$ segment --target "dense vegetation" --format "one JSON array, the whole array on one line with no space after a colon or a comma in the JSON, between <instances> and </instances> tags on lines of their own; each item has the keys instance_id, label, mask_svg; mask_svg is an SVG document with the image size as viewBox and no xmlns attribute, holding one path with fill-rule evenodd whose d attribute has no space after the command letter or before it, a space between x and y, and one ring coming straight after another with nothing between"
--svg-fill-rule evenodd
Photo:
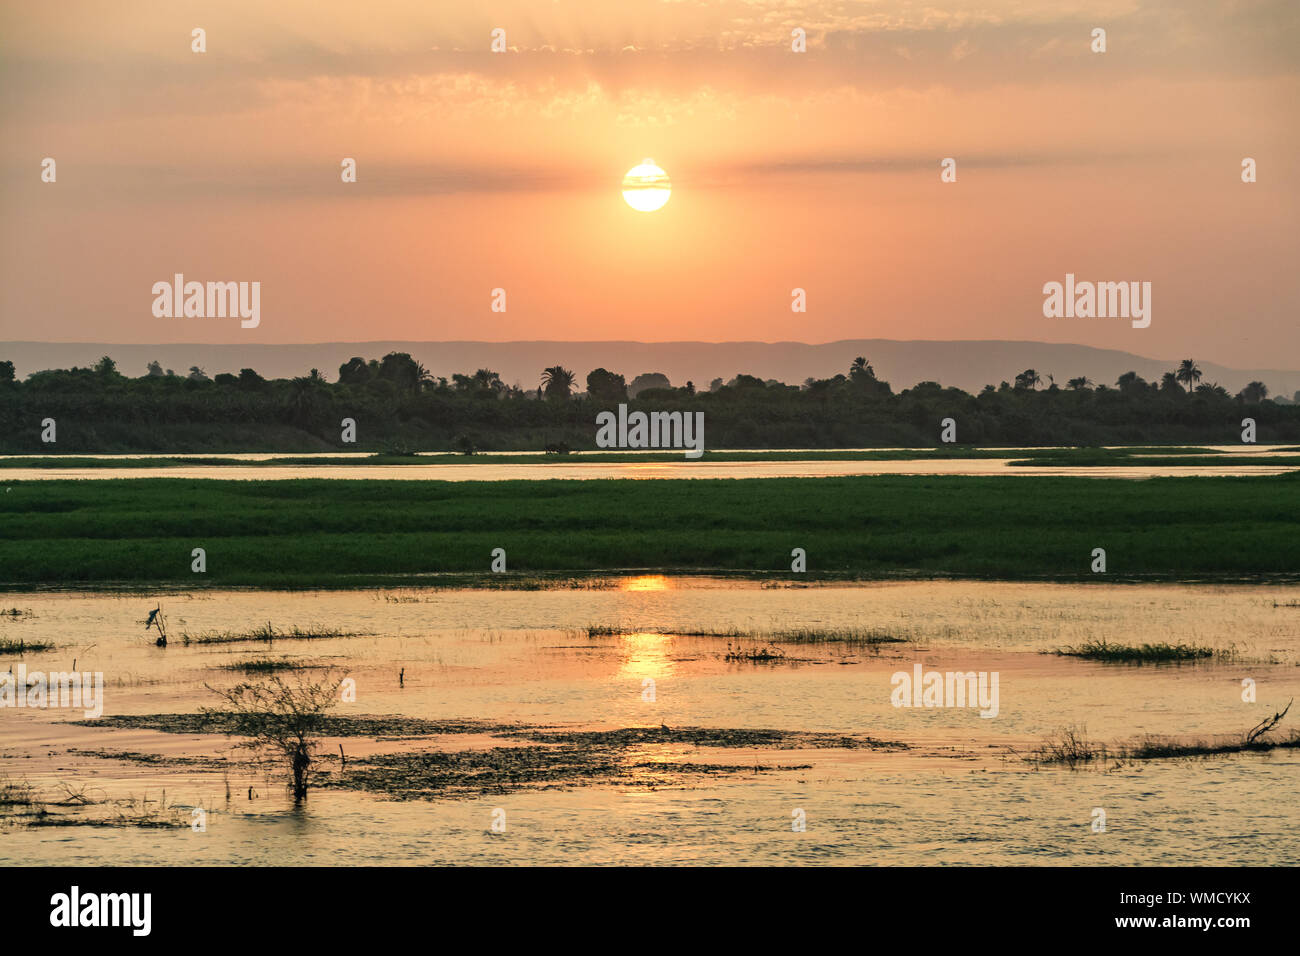
<instances>
[{"instance_id":1,"label":"dense vegetation","mask_svg":"<svg viewBox=\"0 0 1300 956\"><path fill-rule=\"evenodd\" d=\"M586 392L576 393L576 375L558 365L543 371L538 390L509 387L491 370L434 379L406 353L393 353L380 360L350 359L331 383L317 371L291 380L267 380L251 369L210 378L196 367L186 376L171 374L153 363L145 377L127 378L106 357L95 368L43 371L15 381L12 363L0 362L0 453L68 453L370 450L399 455L418 450L594 449L596 414L630 398L630 408L648 411L703 411L708 448L803 448L933 446L939 443L942 419L954 418L958 445L1222 444L1240 442L1242 418L1255 418L1260 443L1300 442L1300 405L1267 399L1267 388L1255 382L1234 397L1216 385L1199 382L1200 372L1190 360L1152 384L1129 372L1112 387L1074 378L1063 388L1029 370L975 395L927 381L896 394L861 358L845 374L796 386L743 375L699 389L691 382L674 389L661 374L639 375L629 386L621 375L597 368L586 377ZM356 420L356 444L343 443L341 421ZM57 442L41 442L43 420L55 419Z\"/></svg>"},{"instance_id":2,"label":"dense vegetation","mask_svg":"<svg viewBox=\"0 0 1300 956\"><path fill-rule=\"evenodd\" d=\"M541 481L466 482L355 480L230 481L177 479L53 480L14 482L0 496L0 584L12 587L131 585L297 587L428 583L428 574L472 574L497 584L519 576L637 571L770 573L791 578L792 548L806 549L808 576L827 574L866 578L916 575L1083 581L1293 579L1300 570L1300 472L1277 477L1167 478L1120 482L1081 478L862 477L801 479ZM507 551L507 574L488 574L495 548ZM1107 550L1107 573L1091 573L1092 550ZM205 549L206 573L191 571L194 548Z\"/></svg>"}]
</instances>

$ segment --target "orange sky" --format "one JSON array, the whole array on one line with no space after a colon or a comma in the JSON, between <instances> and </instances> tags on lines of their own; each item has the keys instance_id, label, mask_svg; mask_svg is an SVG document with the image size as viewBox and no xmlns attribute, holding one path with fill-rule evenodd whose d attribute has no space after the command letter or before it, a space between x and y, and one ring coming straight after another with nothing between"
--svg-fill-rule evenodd
<instances>
[{"instance_id":1,"label":"orange sky","mask_svg":"<svg viewBox=\"0 0 1300 956\"><path fill-rule=\"evenodd\" d=\"M0 339L253 343L393 339L831 340L845 338L1008 338L1076 342L1158 356L1188 355L1232 365L1300 367L1299 202L1300 5L1290 2L874 2L771 0L461 3L165 3L8 5L0 15ZM1041 286L1070 272L1082 279L1151 281L1154 319L1146 330L1120 320L1043 318ZM263 318L255 330L224 319L154 318L151 286L178 271L192 279L261 281ZM673 178L673 199L657 213L635 213L619 197L623 173L650 156ZM940 183L939 160L957 158L958 182ZM808 313L790 313L790 289L807 289ZM1240 183L1243 156L1258 160L1259 182ZM341 158L357 158L358 183L340 182ZM509 53L489 53L492 28L505 28ZM1108 52L1088 50L1094 26L1108 29ZM808 31L808 53L790 52L792 28ZM56 158L58 182L40 182L40 161ZM207 30L207 53L191 53L191 29ZM495 287L507 289L508 312L489 310Z\"/></svg>"}]
</instances>

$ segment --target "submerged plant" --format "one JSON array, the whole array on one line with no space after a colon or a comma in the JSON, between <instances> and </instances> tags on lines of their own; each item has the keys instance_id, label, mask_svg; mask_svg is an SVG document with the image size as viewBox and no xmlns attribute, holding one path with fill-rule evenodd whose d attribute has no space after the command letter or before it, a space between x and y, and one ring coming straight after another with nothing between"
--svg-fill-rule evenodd
<instances>
[{"instance_id":1,"label":"submerged plant","mask_svg":"<svg viewBox=\"0 0 1300 956\"><path fill-rule=\"evenodd\" d=\"M212 688L225 702L221 707L203 709L204 716L222 721L227 735L249 738L245 745L284 763L291 773L294 798L299 802L307 796L310 770L326 720L326 712L338 702L339 681L329 677L312 683L300 674L293 684L278 675L259 681L243 682L223 691Z\"/></svg>"},{"instance_id":2,"label":"submerged plant","mask_svg":"<svg viewBox=\"0 0 1300 956\"><path fill-rule=\"evenodd\" d=\"M729 640L724 660L731 662L766 663L786 660L786 654L778 648L770 644L766 647L756 646L747 648L740 644L733 645Z\"/></svg>"},{"instance_id":3,"label":"submerged plant","mask_svg":"<svg viewBox=\"0 0 1300 956\"><path fill-rule=\"evenodd\" d=\"M1113 663L1151 663L1174 662L1219 658L1224 659L1232 656L1230 651L1219 650L1202 645L1159 643L1149 643L1138 645L1127 645L1110 642L1103 639L1090 641L1077 646L1060 648L1055 653L1059 656L1068 656Z\"/></svg>"},{"instance_id":4,"label":"submerged plant","mask_svg":"<svg viewBox=\"0 0 1300 956\"><path fill-rule=\"evenodd\" d=\"M279 671L294 671L307 669L311 666L294 660L282 658L256 658L248 660L222 665L223 669L251 674L260 673L273 673Z\"/></svg>"},{"instance_id":5,"label":"submerged plant","mask_svg":"<svg viewBox=\"0 0 1300 956\"><path fill-rule=\"evenodd\" d=\"M1035 764L1061 764L1073 769L1078 765L1113 759L1117 762L1190 757L1222 756L1247 752L1263 752L1281 748L1300 748L1300 733L1292 732L1289 736L1276 740L1262 739L1281 723L1291 707L1290 701L1285 708L1260 722L1240 736L1216 741L1199 740L1189 741L1151 735L1144 736L1131 743L1112 748L1090 741L1082 727L1064 728L1044 738L1039 747L1024 759Z\"/></svg>"},{"instance_id":6,"label":"submerged plant","mask_svg":"<svg viewBox=\"0 0 1300 956\"><path fill-rule=\"evenodd\" d=\"M23 639L16 639L0 638L0 653L15 653L21 655L28 652L39 652L53 649L55 645L45 641L30 641Z\"/></svg>"}]
</instances>

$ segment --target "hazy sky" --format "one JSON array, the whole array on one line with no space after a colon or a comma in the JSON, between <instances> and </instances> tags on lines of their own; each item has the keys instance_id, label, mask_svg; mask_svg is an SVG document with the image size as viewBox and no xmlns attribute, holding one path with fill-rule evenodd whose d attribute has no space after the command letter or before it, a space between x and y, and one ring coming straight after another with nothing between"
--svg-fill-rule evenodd
<instances>
[{"instance_id":1,"label":"hazy sky","mask_svg":"<svg viewBox=\"0 0 1300 956\"><path fill-rule=\"evenodd\" d=\"M1300 5L1292 0L853 2L846 0L534 0L530 2L61 2L5 5L0 22L0 339L253 343L393 339L833 340L843 338L1008 338L1063 341L1243 366L1300 367ZM1136 330L1124 319L1044 319L1042 286L1071 272L1082 280L1152 282L1152 325ZM261 281L261 326L221 318L155 318L151 287L179 272L196 281ZM674 194L662 211L637 213L620 198L622 174L649 156L670 174ZM942 158L957 159L957 183L940 182ZM1241 182L1242 158L1258 161L1258 183ZM358 182L340 181L342 158L356 158ZM807 290L807 313L791 313L792 288ZM492 29L505 29L508 52L490 53ZM807 53L791 52L793 28L807 30ZM1107 53L1091 52L1093 28L1107 30ZM43 158L56 159L57 182L41 182ZM206 53L191 52L193 28L206 30ZM490 311L496 287L506 289L507 312Z\"/></svg>"}]
</instances>

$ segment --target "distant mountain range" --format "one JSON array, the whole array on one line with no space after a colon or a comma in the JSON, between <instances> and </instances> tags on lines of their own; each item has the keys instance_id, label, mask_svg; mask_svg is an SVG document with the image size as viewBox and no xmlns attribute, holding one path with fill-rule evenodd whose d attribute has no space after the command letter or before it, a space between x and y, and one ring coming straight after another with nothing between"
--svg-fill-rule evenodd
<instances>
[{"instance_id":1,"label":"distant mountain range","mask_svg":"<svg viewBox=\"0 0 1300 956\"><path fill-rule=\"evenodd\" d=\"M197 365L209 375L251 367L268 378L303 376L313 367L334 381L339 366L354 356L378 358L391 351L408 352L436 377L488 368L498 372L506 383L537 387L543 367L559 364L574 370L580 388L590 370L600 366L624 375L629 382L639 373L662 372L677 386L690 381L705 389L714 378L730 379L739 372L798 385L810 377L824 378L847 370L854 356L866 356L880 378L889 381L896 391L926 380L975 392L985 385L1014 380L1016 373L1033 367L1046 382L1051 374L1059 385L1078 375L1110 386L1124 372L1135 371L1145 379L1158 381L1163 373L1176 368L1180 358L1153 359L1121 351L1070 344L985 340L959 341L905 341L865 338L820 344L741 342L728 343L599 341L435 342L390 341L280 345L48 343L1 342L0 359L13 361L21 378L36 370L91 365L104 355L111 356L125 375L141 376L152 359L182 375ZM1196 358L1205 382L1216 383L1234 393L1253 380L1264 381L1273 396L1291 398L1300 387L1300 369L1234 369Z\"/></svg>"}]
</instances>

